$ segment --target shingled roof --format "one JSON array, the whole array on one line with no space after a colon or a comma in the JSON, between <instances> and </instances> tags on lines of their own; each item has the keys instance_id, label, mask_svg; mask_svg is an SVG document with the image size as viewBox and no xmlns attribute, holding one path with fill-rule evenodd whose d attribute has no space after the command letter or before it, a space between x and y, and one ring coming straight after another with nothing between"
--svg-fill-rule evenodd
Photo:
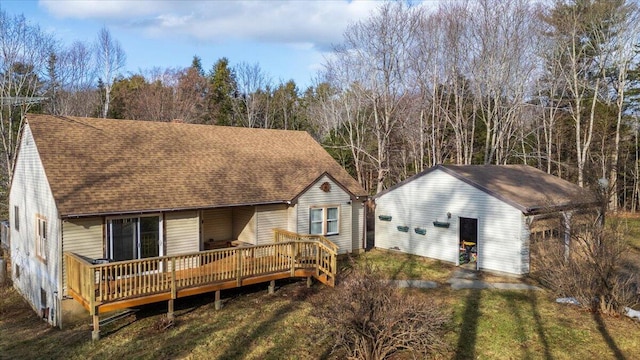
<instances>
[{"instance_id":1,"label":"shingled roof","mask_svg":"<svg viewBox=\"0 0 640 360\"><path fill-rule=\"evenodd\" d=\"M438 165L422 172L385 191L385 193L395 188L438 169L443 171L476 188L517 208L525 214L545 213L559 210L593 206L597 204L596 198L591 192L572 183L527 165Z\"/></svg>"},{"instance_id":2,"label":"shingled roof","mask_svg":"<svg viewBox=\"0 0 640 360\"><path fill-rule=\"evenodd\" d=\"M367 196L361 186L306 132L140 121L51 116L28 114L27 123L32 133L61 217L89 215L219 207L256 204L281 203L295 200L312 182L327 174L354 196Z\"/></svg>"}]
</instances>

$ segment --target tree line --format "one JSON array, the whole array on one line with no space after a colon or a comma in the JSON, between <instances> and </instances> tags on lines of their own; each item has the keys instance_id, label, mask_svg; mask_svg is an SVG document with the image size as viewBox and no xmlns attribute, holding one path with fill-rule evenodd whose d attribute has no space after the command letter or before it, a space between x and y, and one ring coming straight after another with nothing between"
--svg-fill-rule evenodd
<instances>
[{"instance_id":1,"label":"tree line","mask_svg":"<svg viewBox=\"0 0 640 360\"><path fill-rule=\"evenodd\" d=\"M21 16L12 16L0 11L0 83L2 100L3 184L9 186L19 131L25 111L64 115L89 116L309 131L372 195L435 164L527 164L583 186L606 186L610 191L610 208L637 211L640 191L640 148L638 144L640 20L636 0L550 0L542 3L523 0L478 0L470 1L442 1L436 9L397 2L382 3L367 19L352 23L326 59L313 85L301 90L294 81L276 81L256 63L240 63L232 67L226 57L219 58L210 69L204 69L199 55L188 66L172 68L151 68L123 75L126 55L107 28L101 30L93 43L76 42L66 47Z\"/></svg>"}]
</instances>

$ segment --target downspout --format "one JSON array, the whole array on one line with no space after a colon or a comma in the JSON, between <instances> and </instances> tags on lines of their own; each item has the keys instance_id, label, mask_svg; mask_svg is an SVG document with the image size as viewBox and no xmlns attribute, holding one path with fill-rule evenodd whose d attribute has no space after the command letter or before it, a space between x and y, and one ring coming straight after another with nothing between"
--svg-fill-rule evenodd
<instances>
[{"instance_id":1,"label":"downspout","mask_svg":"<svg viewBox=\"0 0 640 360\"><path fill-rule=\"evenodd\" d=\"M54 292L54 304L55 309L52 313L57 317L58 325L59 329L63 329L63 321L61 301L64 292L63 285L63 278L64 253L63 230L63 221L58 217L58 231L59 253L59 258L60 260L58 270L58 290Z\"/></svg>"},{"instance_id":2,"label":"downspout","mask_svg":"<svg viewBox=\"0 0 640 360\"><path fill-rule=\"evenodd\" d=\"M362 223L363 233L362 238L363 252L367 250L367 224L368 212L367 208L368 208L367 200L365 200L361 203L363 207L363 225Z\"/></svg>"}]
</instances>

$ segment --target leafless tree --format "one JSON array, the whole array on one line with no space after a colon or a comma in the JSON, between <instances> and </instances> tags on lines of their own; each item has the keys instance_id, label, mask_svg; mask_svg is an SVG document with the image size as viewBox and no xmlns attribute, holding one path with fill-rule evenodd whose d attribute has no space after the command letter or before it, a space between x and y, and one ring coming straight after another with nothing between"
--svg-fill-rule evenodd
<instances>
[{"instance_id":1,"label":"leafless tree","mask_svg":"<svg viewBox=\"0 0 640 360\"><path fill-rule=\"evenodd\" d=\"M119 42L113 38L109 30L104 26L98 33L95 45L96 64L100 78L104 87L104 99L102 111L103 118L106 118L108 113L111 99L111 92L115 78L124 67L126 63L126 55Z\"/></svg>"},{"instance_id":2,"label":"leafless tree","mask_svg":"<svg viewBox=\"0 0 640 360\"><path fill-rule=\"evenodd\" d=\"M247 127L256 127L261 124L263 127L268 127L269 119L263 119L262 124L259 117L261 111L266 112L266 108L269 100L264 96L267 89L271 84L271 79L262 69L258 63L250 64L245 62L241 62L233 68L236 75L236 80L239 93L239 102L236 104L241 106L236 108L236 112L243 115L243 125Z\"/></svg>"},{"instance_id":3,"label":"leafless tree","mask_svg":"<svg viewBox=\"0 0 640 360\"><path fill-rule=\"evenodd\" d=\"M610 50L612 53L609 66L614 73L610 78L610 85L613 90L606 93L613 95L606 97L608 103L614 103L616 110L616 125L614 141L614 147L611 160L611 170L609 176L609 183L614 189L609 200L609 209L616 212L618 208L618 199L619 193L618 184L619 162L622 120L625 109L625 96L629 81L629 70L633 63L636 62L640 55L637 50L640 45L640 41L637 35L640 31L640 10L636 3L628 3L621 7L615 13L616 20L613 26L613 38L610 45Z\"/></svg>"},{"instance_id":4,"label":"leafless tree","mask_svg":"<svg viewBox=\"0 0 640 360\"><path fill-rule=\"evenodd\" d=\"M472 80L472 87L486 130L484 160L485 164L493 163L500 164L506 163L513 144L512 140L516 132L516 121L520 118L531 88L529 87L536 64L530 60L534 55L532 43L536 40L531 15L530 2L525 0L479 0L469 10L475 15L471 17L471 28L468 40L469 53L472 58L471 72Z\"/></svg>"},{"instance_id":5,"label":"leafless tree","mask_svg":"<svg viewBox=\"0 0 640 360\"><path fill-rule=\"evenodd\" d=\"M377 172L376 192L382 191L389 173L391 144L392 135L405 115L403 106L408 103L402 100L407 94L407 78L410 49L414 46L416 39L415 35L419 28L421 12L419 8L407 7L403 2L382 4L368 19L353 24L345 31L343 43L335 47L334 51L326 66L333 86L343 89L349 88L364 95L372 112L370 128L376 139L375 167Z\"/></svg>"},{"instance_id":6,"label":"leafless tree","mask_svg":"<svg viewBox=\"0 0 640 360\"><path fill-rule=\"evenodd\" d=\"M96 88L96 73L94 59L94 53L89 45L83 42L76 41L67 48L63 48L58 52L57 59L56 70L60 88L56 101L56 114L62 115L81 116L93 116L96 111L99 107L100 101L99 94Z\"/></svg>"},{"instance_id":7,"label":"leafless tree","mask_svg":"<svg viewBox=\"0 0 640 360\"><path fill-rule=\"evenodd\" d=\"M44 32L36 25L30 24L23 15L11 16L0 10L0 98L2 107L0 113L0 135L2 139L2 189L8 189L12 179L17 148L25 114L29 111L33 104L43 99L36 98L41 94L40 79L46 72L47 61L53 49L54 42L52 37Z\"/></svg>"}]
</instances>

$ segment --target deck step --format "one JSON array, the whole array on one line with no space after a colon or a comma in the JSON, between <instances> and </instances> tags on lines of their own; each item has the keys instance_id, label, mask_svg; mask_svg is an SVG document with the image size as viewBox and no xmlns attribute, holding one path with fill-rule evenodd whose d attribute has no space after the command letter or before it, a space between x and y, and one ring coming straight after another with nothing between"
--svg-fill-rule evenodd
<instances>
[{"instance_id":1,"label":"deck step","mask_svg":"<svg viewBox=\"0 0 640 360\"><path fill-rule=\"evenodd\" d=\"M99 325L101 327L103 326L119 320L127 317L139 311L138 309L126 309L123 311L118 313L111 316L107 318L103 319L100 320Z\"/></svg>"}]
</instances>

